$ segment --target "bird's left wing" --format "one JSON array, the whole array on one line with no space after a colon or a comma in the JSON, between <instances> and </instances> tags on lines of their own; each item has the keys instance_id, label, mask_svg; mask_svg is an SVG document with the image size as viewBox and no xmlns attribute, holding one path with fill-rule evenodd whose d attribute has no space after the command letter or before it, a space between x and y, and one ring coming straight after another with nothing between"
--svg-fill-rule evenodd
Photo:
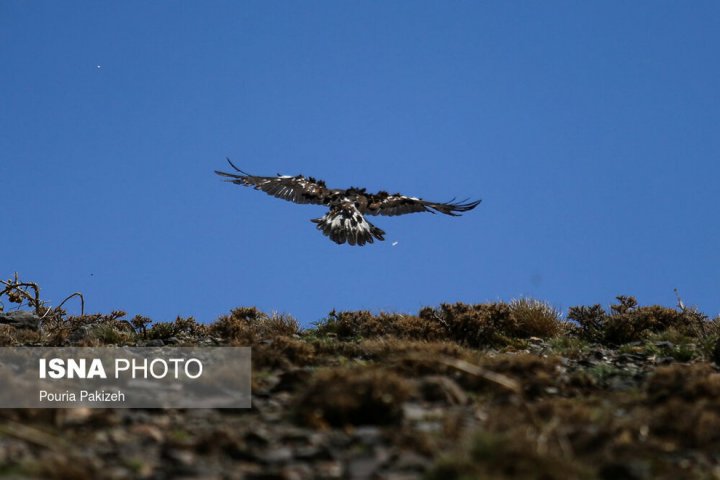
<instances>
[{"instance_id":1,"label":"bird's left wing","mask_svg":"<svg viewBox=\"0 0 720 480\"><path fill-rule=\"evenodd\" d=\"M389 194L385 191L368 197L368 202L367 213L373 215L382 215L391 216L422 212L441 213L453 216L458 216L462 213L474 209L482 200L472 201L464 200L456 203L453 198L450 202L442 203L430 202L419 198L406 196L399 194Z\"/></svg>"},{"instance_id":2,"label":"bird's left wing","mask_svg":"<svg viewBox=\"0 0 720 480\"><path fill-rule=\"evenodd\" d=\"M228 159L228 163L239 173L230 173L215 170L215 174L226 177L229 182L240 185L251 186L256 189L278 198L300 204L326 204L330 196L338 192L337 190L328 189L323 181L301 175L295 176L281 176L271 177L253 176L241 170Z\"/></svg>"}]
</instances>

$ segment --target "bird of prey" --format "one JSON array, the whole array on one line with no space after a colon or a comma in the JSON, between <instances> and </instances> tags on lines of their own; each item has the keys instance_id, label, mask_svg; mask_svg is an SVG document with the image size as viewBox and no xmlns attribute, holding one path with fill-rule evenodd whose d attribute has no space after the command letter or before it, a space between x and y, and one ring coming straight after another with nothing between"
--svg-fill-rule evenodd
<instances>
[{"instance_id":1,"label":"bird of prey","mask_svg":"<svg viewBox=\"0 0 720 480\"><path fill-rule=\"evenodd\" d=\"M382 191L375 193L368 193L365 188L332 189L326 186L325 182L311 177L278 175L274 177L255 176L244 172L227 159L228 163L237 173L231 173L215 170L216 174L226 177L226 181L239 185L251 186L272 196L300 204L326 205L330 209L323 217L311 220L323 234L336 243L362 246L368 243L373 243L375 239L383 241L385 232L366 220L365 215L381 215L392 216L418 212L438 212L452 216L457 216L476 207L481 202L464 200L459 202L436 203L396 193L392 194Z\"/></svg>"}]
</instances>

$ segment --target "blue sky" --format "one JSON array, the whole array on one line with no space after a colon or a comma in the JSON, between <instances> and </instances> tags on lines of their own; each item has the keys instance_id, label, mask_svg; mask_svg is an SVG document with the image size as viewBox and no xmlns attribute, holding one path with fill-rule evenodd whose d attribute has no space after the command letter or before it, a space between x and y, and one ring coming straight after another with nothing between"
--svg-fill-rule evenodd
<instances>
[{"instance_id":1,"label":"blue sky","mask_svg":"<svg viewBox=\"0 0 720 480\"><path fill-rule=\"evenodd\" d=\"M0 172L3 194L0 276L7 278L14 272L41 285L44 298L53 305L73 291L83 291L90 312L121 309L165 322L181 315L209 321L241 304L292 314L307 326L335 308L414 312L423 306L455 301L482 302L529 296L543 299L564 310L573 305L611 302L616 294L636 294L641 304L675 305L674 287L691 304L714 316L720 312L720 219L717 194L720 171L720 3L714 1L390 2L187 2L63 2L6 0L0 3ZM484 203L461 218L424 214L370 219L387 233L385 242L359 248L332 244L308 220L323 215L323 207L293 204L220 181L212 170L226 168L225 156L255 175L302 174L324 178L331 187L364 186L444 201L456 196L482 198Z\"/></svg>"}]
</instances>

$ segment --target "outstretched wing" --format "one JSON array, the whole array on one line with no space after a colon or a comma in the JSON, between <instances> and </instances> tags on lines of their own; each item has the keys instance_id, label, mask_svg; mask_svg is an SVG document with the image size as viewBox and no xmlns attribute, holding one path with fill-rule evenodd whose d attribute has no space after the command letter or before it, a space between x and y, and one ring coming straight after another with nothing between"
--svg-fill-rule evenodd
<instances>
[{"instance_id":1,"label":"outstretched wing","mask_svg":"<svg viewBox=\"0 0 720 480\"><path fill-rule=\"evenodd\" d=\"M389 194L385 191L374 195L370 195L368 199L367 213L373 215L382 215L391 216L422 212L441 213L453 216L460 216L461 213L471 210L479 204L482 200L472 201L466 200L455 202L454 199L446 203L438 203L426 201L415 197L410 197L398 194Z\"/></svg>"},{"instance_id":2,"label":"outstretched wing","mask_svg":"<svg viewBox=\"0 0 720 480\"><path fill-rule=\"evenodd\" d=\"M296 176L288 176L264 177L251 175L241 170L228 159L226 160L238 174L219 171L214 172L220 176L227 177L227 181L238 185L251 186L256 189L278 198L300 204L326 204L330 196L338 191L327 188L324 181L300 175Z\"/></svg>"}]
</instances>

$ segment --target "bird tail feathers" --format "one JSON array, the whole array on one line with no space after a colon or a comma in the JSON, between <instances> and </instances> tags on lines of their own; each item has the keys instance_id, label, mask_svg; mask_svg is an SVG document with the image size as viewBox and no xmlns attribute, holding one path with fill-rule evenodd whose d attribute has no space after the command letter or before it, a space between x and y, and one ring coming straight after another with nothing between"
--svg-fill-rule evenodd
<instances>
[{"instance_id":1,"label":"bird tail feathers","mask_svg":"<svg viewBox=\"0 0 720 480\"><path fill-rule=\"evenodd\" d=\"M385 232L366 220L362 214L354 208L344 208L334 208L321 218L314 219L310 220L318 225L315 227L337 244L347 243L353 245L363 246L367 243L374 243L375 239L383 241Z\"/></svg>"}]
</instances>

